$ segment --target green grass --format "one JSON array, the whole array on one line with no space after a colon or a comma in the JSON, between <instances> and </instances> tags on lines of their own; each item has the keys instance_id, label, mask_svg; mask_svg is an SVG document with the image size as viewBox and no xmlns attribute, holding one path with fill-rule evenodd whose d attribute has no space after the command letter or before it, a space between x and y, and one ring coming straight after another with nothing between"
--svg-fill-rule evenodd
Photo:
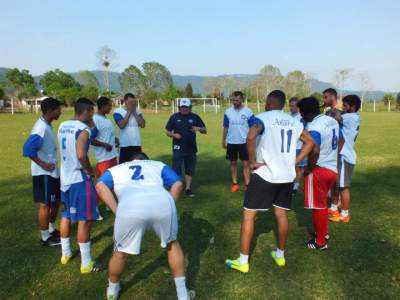
<instances>
[{"instance_id":1,"label":"green grass","mask_svg":"<svg viewBox=\"0 0 400 300\"><path fill-rule=\"evenodd\" d=\"M199 146L198 169L194 186L196 194L194 199L182 198L177 206L180 220L180 240L187 258L187 274L189 286L197 290L198 299L282 299L398 298L400 289L400 203L399 199L400 157L399 153L400 139L400 113L363 113L361 132L357 144L359 158L355 173L352 190L353 200L351 207L352 221L348 224L330 224L330 249L323 253L313 252L303 247L310 225L310 216L302 207L302 198L298 196L289 215L291 229L289 237L286 268L278 269L269 257L269 251L275 247L275 223L271 213L263 213L258 215L251 259L251 272L245 275L228 270L224 265L225 258L238 256L239 238L243 192L232 195L230 191L229 169L221 145L221 114L208 113L202 116L209 130L209 135L198 137ZM59 250L43 248L38 245L39 236L36 223L36 208L31 199L31 181L29 161L21 157L21 147L37 116L29 114L0 115L0 242L0 299L104 299L107 277L106 273L83 276L79 274L79 256L75 257L68 266L59 265ZM175 288L164 254L154 234L150 234L144 239L142 255L130 257L122 280L124 287L121 299L175 299ZM168 113L150 114L146 115L148 127L142 131L144 149L152 158L170 162L171 142L164 134L164 126L168 117ZM94 224L92 234L94 258L107 263L112 250L113 216L102 208L105 221ZM72 116L69 112L63 115L62 120ZM216 243L209 243L213 236ZM79 250L74 242L74 251Z\"/></svg>"}]
</instances>

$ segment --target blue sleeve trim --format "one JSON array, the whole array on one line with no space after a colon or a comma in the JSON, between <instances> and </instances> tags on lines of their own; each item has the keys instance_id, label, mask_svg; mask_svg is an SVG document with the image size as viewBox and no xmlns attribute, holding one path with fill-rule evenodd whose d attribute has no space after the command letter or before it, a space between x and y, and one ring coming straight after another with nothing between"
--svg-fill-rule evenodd
<instances>
[{"instance_id":1,"label":"blue sleeve trim","mask_svg":"<svg viewBox=\"0 0 400 300\"><path fill-rule=\"evenodd\" d=\"M263 122L258 118L253 115L249 118L248 123L249 127L251 127L255 125L260 125L262 128L262 132L261 130L260 134L264 133L265 127Z\"/></svg>"},{"instance_id":2,"label":"blue sleeve trim","mask_svg":"<svg viewBox=\"0 0 400 300\"><path fill-rule=\"evenodd\" d=\"M302 117L300 121L303 125L305 129L307 127L307 123Z\"/></svg>"},{"instance_id":3,"label":"blue sleeve trim","mask_svg":"<svg viewBox=\"0 0 400 300\"><path fill-rule=\"evenodd\" d=\"M101 182L105 184L109 189L113 189L113 178L111 172L108 170L106 170L103 174L98 180L98 182Z\"/></svg>"},{"instance_id":4,"label":"blue sleeve trim","mask_svg":"<svg viewBox=\"0 0 400 300\"><path fill-rule=\"evenodd\" d=\"M26 157L35 157L37 156L37 152L39 151L43 144L43 138L40 136L36 134L31 134L33 135L30 135L23 146L23 156Z\"/></svg>"},{"instance_id":5,"label":"blue sleeve trim","mask_svg":"<svg viewBox=\"0 0 400 300\"><path fill-rule=\"evenodd\" d=\"M75 140L77 140L80 134L83 130L79 129L78 131L77 129L75 136Z\"/></svg>"},{"instance_id":6,"label":"blue sleeve trim","mask_svg":"<svg viewBox=\"0 0 400 300\"><path fill-rule=\"evenodd\" d=\"M115 121L116 123L117 121L117 123L123 119L123 116L122 115L118 113L114 113L113 116L113 117Z\"/></svg>"},{"instance_id":7,"label":"blue sleeve trim","mask_svg":"<svg viewBox=\"0 0 400 300\"><path fill-rule=\"evenodd\" d=\"M229 120L226 114L224 114L223 127L225 128L229 128Z\"/></svg>"},{"instance_id":8,"label":"blue sleeve trim","mask_svg":"<svg viewBox=\"0 0 400 300\"><path fill-rule=\"evenodd\" d=\"M94 139L98 136L99 132L98 128L96 127L95 127L91 129L91 134L90 139Z\"/></svg>"},{"instance_id":9,"label":"blue sleeve trim","mask_svg":"<svg viewBox=\"0 0 400 300\"><path fill-rule=\"evenodd\" d=\"M180 178L172 168L168 166L164 166L161 173L161 176L163 180L163 184L168 187L172 186L175 183L180 180Z\"/></svg>"},{"instance_id":10,"label":"blue sleeve trim","mask_svg":"<svg viewBox=\"0 0 400 300\"><path fill-rule=\"evenodd\" d=\"M310 134L316 144L321 145L321 136L319 132L313 130L308 132L310 133Z\"/></svg>"},{"instance_id":11,"label":"blue sleeve trim","mask_svg":"<svg viewBox=\"0 0 400 300\"><path fill-rule=\"evenodd\" d=\"M339 130L339 139L344 139L343 130L341 127Z\"/></svg>"}]
</instances>

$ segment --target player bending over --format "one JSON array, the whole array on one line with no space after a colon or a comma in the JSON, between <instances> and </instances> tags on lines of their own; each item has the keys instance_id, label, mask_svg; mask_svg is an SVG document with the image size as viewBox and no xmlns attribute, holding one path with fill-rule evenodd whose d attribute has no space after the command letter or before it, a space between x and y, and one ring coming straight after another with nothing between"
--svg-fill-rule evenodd
<instances>
[{"instance_id":1,"label":"player bending over","mask_svg":"<svg viewBox=\"0 0 400 300\"><path fill-rule=\"evenodd\" d=\"M307 242L306 246L311 249L317 249L324 250L328 248L327 240L328 236L328 213L327 204L328 192L336 180L337 172L337 162L339 135L339 123L333 118L320 113L318 100L312 97L308 97L301 100L298 104L301 114L305 121L312 122L308 124L308 130L315 143L308 157L308 164L305 169L304 188L304 204L306 209L312 209L313 224L316 236Z\"/></svg>"},{"instance_id":2,"label":"player bending over","mask_svg":"<svg viewBox=\"0 0 400 300\"><path fill-rule=\"evenodd\" d=\"M102 176L96 186L96 190L101 198L116 215L114 227L114 252L109 264L109 284L107 290L107 299L117 299L120 291L120 280L128 254L136 255L140 253L142 239L148 228L152 228L160 239L162 248L167 247L168 261L174 277L178 299L183 300L194 298L194 291L188 291L186 287L184 255L177 239L178 225L175 203L183 189L183 185L176 173L162 162L149 160L145 153L133 154L131 162L110 168ZM171 187L169 193L163 186ZM118 205L114 196L113 191L118 199Z\"/></svg>"},{"instance_id":3,"label":"player bending over","mask_svg":"<svg viewBox=\"0 0 400 300\"><path fill-rule=\"evenodd\" d=\"M344 97L342 101L344 114L342 116L343 125L342 130L344 141L344 145L340 152L338 164L338 177L337 186L340 192L341 208L340 215L338 209L338 197L333 197L331 206L328 212L330 215L329 220L335 222L349 222L350 220L349 208L350 200L350 188L352 176L356 162L356 153L354 147L359 132L360 118L358 111L361 105L361 99L356 95L349 95Z\"/></svg>"},{"instance_id":4,"label":"player bending over","mask_svg":"<svg viewBox=\"0 0 400 300\"><path fill-rule=\"evenodd\" d=\"M77 222L77 238L79 245L81 256L81 266L80 270L82 274L100 271L100 267L96 266L91 256L90 232L91 228L91 222L99 217L96 200L96 194L94 189L93 180L94 173L89 160L88 154L91 131L87 124L93 121L94 105L89 99L81 98L74 104L75 115L74 119L63 122L60 126L58 132L58 139L61 155L61 199L64 205L64 210L60 224L62 253L61 262L64 265L68 263L72 256L70 241L70 228L71 222Z\"/></svg>"},{"instance_id":5,"label":"player bending over","mask_svg":"<svg viewBox=\"0 0 400 300\"><path fill-rule=\"evenodd\" d=\"M278 246L276 251L272 251L271 255L277 265L281 267L285 266L284 254L288 233L288 224L287 211L290 210L292 195L291 197L292 184L296 175L295 164L302 160L311 150L313 146L313 141L307 131L303 130L303 125L282 110L286 102L285 94L279 90L274 90L267 96L265 108L267 112L262 113L253 119L247 138L247 145L250 167L254 170L245 194L243 215L240 238L240 257L234 260L226 259L226 265L231 268L246 273L250 270L248 261L251 242L253 236L255 218L258 211L266 211L273 207L278 229ZM296 143L299 138L303 141L304 145L296 159ZM260 139L256 148L256 139L260 134Z\"/></svg>"},{"instance_id":6,"label":"player bending over","mask_svg":"<svg viewBox=\"0 0 400 300\"><path fill-rule=\"evenodd\" d=\"M31 134L28 138L23 147L23 156L31 158L31 168L33 184L33 198L34 202L39 203L38 216L38 220L41 237L41 245L53 247L60 245L60 232L56 230L55 223L58 211L60 198L60 185L59 172L57 164L57 150L54 133L51 124L54 120L58 120L61 113L61 105L58 100L51 98L46 98L41 103L42 116L37 121L33 127Z\"/></svg>"}]
</instances>

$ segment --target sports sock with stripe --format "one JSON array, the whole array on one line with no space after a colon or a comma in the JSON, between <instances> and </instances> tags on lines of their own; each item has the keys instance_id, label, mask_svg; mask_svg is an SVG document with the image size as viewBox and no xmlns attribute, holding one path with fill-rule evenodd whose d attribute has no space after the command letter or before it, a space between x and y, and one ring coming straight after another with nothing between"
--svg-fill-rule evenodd
<instances>
[{"instance_id":1,"label":"sports sock with stripe","mask_svg":"<svg viewBox=\"0 0 400 300\"><path fill-rule=\"evenodd\" d=\"M47 241L47 240L50 236L49 230L40 230L41 236L42 241Z\"/></svg>"},{"instance_id":2,"label":"sports sock with stripe","mask_svg":"<svg viewBox=\"0 0 400 300\"><path fill-rule=\"evenodd\" d=\"M49 233L53 233L56 229L55 223L49 223L49 228L48 226Z\"/></svg>"},{"instance_id":3,"label":"sports sock with stripe","mask_svg":"<svg viewBox=\"0 0 400 300\"><path fill-rule=\"evenodd\" d=\"M338 210L338 206L336 204L332 203L330 207L331 210L333 211L337 211Z\"/></svg>"},{"instance_id":4,"label":"sports sock with stripe","mask_svg":"<svg viewBox=\"0 0 400 300\"><path fill-rule=\"evenodd\" d=\"M179 300L184 300L188 299L188 292L186 286L186 277L184 276L180 277L175 277L174 280L175 282L178 299Z\"/></svg>"},{"instance_id":5,"label":"sports sock with stripe","mask_svg":"<svg viewBox=\"0 0 400 300\"><path fill-rule=\"evenodd\" d=\"M91 245L90 240L89 242L83 243L79 243L79 245L81 256L81 261L83 266L86 267L90 264L92 260L91 253Z\"/></svg>"},{"instance_id":6,"label":"sports sock with stripe","mask_svg":"<svg viewBox=\"0 0 400 300\"><path fill-rule=\"evenodd\" d=\"M328 210L329 209L326 208L322 209L314 209L313 212L313 224L316 235L316 236L315 240L317 244L321 246L326 244L325 236L327 235L328 231Z\"/></svg>"},{"instance_id":7,"label":"sports sock with stripe","mask_svg":"<svg viewBox=\"0 0 400 300\"><path fill-rule=\"evenodd\" d=\"M276 257L279 258L284 258L284 253L285 251L278 248L277 247L276 253Z\"/></svg>"},{"instance_id":8,"label":"sports sock with stripe","mask_svg":"<svg viewBox=\"0 0 400 300\"><path fill-rule=\"evenodd\" d=\"M249 263L248 262L249 255L247 255L240 253L239 260L239 261L241 265Z\"/></svg>"},{"instance_id":9,"label":"sports sock with stripe","mask_svg":"<svg viewBox=\"0 0 400 300\"><path fill-rule=\"evenodd\" d=\"M119 293L120 289L120 283L118 282L114 283L110 281L110 279L108 280L109 284L107 288L107 295L117 295Z\"/></svg>"},{"instance_id":10,"label":"sports sock with stripe","mask_svg":"<svg viewBox=\"0 0 400 300\"><path fill-rule=\"evenodd\" d=\"M346 217L350 216L349 215L349 210L342 210L341 212L341 216Z\"/></svg>"},{"instance_id":11,"label":"sports sock with stripe","mask_svg":"<svg viewBox=\"0 0 400 300\"><path fill-rule=\"evenodd\" d=\"M71 256L72 254L70 243L70 238L60 238L61 242L62 254L64 256Z\"/></svg>"}]
</instances>

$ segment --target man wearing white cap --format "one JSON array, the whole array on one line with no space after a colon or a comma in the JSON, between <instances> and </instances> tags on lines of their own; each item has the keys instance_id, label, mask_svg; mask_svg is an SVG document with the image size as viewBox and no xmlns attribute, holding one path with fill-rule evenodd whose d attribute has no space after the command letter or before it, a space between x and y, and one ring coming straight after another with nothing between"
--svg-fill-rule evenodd
<instances>
[{"instance_id":1,"label":"man wearing white cap","mask_svg":"<svg viewBox=\"0 0 400 300\"><path fill-rule=\"evenodd\" d=\"M184 164L185 170L185 177L186 195L190 197L194 196L191 186L193 177L195 172L197 158L196 157L197 150L196 137L196 131L206 135L207 130L203 121L198 115L191 112L191 100L187 98L182 98L179 102L179 112L172 115L166 125L166 134L173 139L173 152L172 167L178 175L182 175L182 164Z\"/></svg>"}]
</instances>

